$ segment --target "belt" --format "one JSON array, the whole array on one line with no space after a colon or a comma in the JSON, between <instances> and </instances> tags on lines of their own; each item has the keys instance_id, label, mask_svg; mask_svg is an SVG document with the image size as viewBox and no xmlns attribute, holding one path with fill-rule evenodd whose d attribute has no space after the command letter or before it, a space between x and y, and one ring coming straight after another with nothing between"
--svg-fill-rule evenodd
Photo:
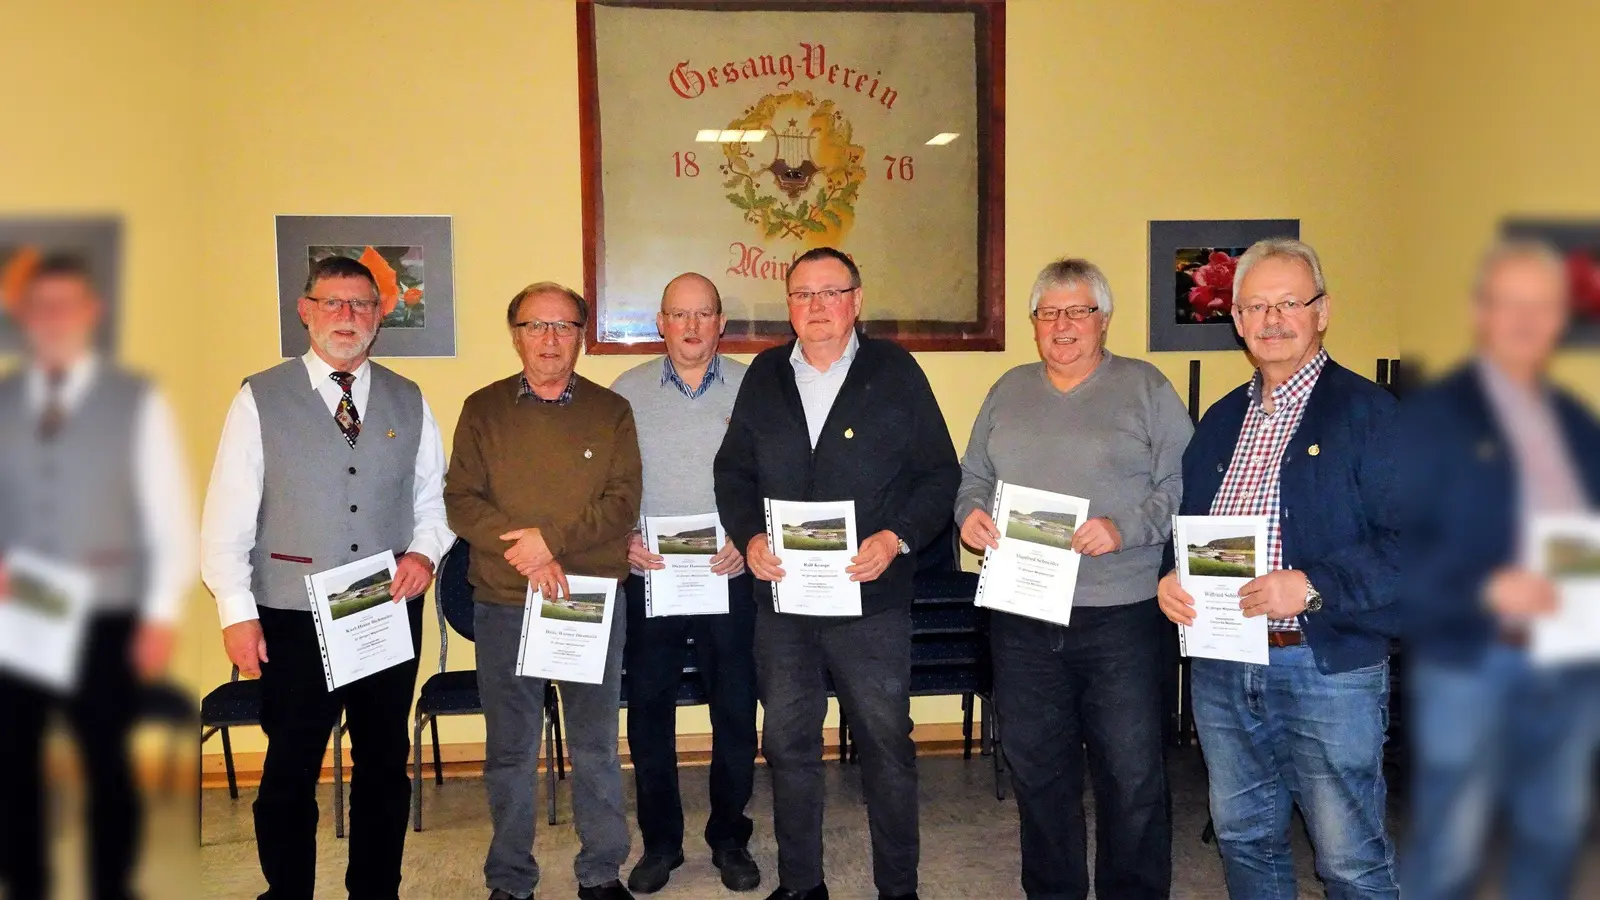
<instances>
[{"instance_id":1,"label":"belt","mask_svg":"<svg viewBox=\"0 0 1600 900\"><path fill-rule=\"evenodd\" d=\"M1267 636L1269 647L1276 647L1281 648L1299 646L1304 643L1303 632L1298 630L1292 631L1269 631Z\"/></svg>"}]
</instances>

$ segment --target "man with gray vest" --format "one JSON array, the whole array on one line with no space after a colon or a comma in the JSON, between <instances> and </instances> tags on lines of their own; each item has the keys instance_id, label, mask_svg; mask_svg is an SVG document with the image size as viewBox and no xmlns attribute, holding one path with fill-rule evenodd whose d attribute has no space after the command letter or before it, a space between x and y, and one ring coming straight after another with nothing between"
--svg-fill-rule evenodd
<instances>
[{"instance_id":1,"label":"man with gray vest","mask_svg":"<svg viewBox=\"0 0 1600 900\"><path fill-rule=\"evenodd\" d=\"M43 810L42 738L52 712L59 714L74 733L90 800L86 896L129 898L142 818L127 749L141 680L159 675L169 662L182 599L193 583L194 515L179 439L169 406L148 382L96 354L92 343L103 311L88 270L76 258L47 257L29 274L14 309L27 345L24 364L0 381L0 604L12 591L3 555L20 550L87 572L93 583L91 615L80 657L76 690L62 697L18 676L0 674L0 773L0 895L17 900L39 900L51 894Z\"/></svg>"},{"instance_id":2,"label":"man with gray vest","mask_svg":"<svg viewBox=\"0 0 1600 900\"><path fill-rule=\"evenodd\" d=\"M715 615L647 617L644 572L665 569L664 557L651 553L637 530L630 539L629 560L633 572L626 584L628 628L625 657L629 749L635 772L637 815L645 853L628 878L631 890L650 894L665 886L672 870L683 864L684 817L677 779L676 707L687 639L693 638L700 679L708 699L713 738L710 778L710 816L703 833L724 886L735 891L754 890L760 883L760 871L746 848L753 828L744 810L752 795L757 744L753 587L738 547L729 540L712 559L712 573L728 578L728 613ZM611 387L630 402L637 425L644 473L642 516L686 516L716 511L711 469L747 367L716 352L727 321L716 285L700 274L686 273L671 280L664 291L656 322L668 353L626 371Z\"/></svg>"},{"instance_id":3,"label":"man with gray vest","mask_svg":"<svg viewBox=\"0 0 1600 900\"><path fill-rule=\"evenodd\" d=\"M442 497L443 447L437 424L417 385L368 359L380 324L377 284L368 268L354 260L332 255L313 265L297 309L309 332L311 351L246 379L228 412L206 500L202 526L202 578L217 600L227 655L243 674L262 679L261 725L269 742L254 813L259 857L271 900L309 900L315 892L317 804L314 793L328 739L343 710L352 744L350 854L345 883L351 898L397 898L409 803L407 720L418 666L414 659L329 692L325 685L318 643L303 578L390 549L399 563L390 591L398 602L407 602L414 646L420 644L422 600L438 560L453 542Z\"/></svg>"}]
</instances>

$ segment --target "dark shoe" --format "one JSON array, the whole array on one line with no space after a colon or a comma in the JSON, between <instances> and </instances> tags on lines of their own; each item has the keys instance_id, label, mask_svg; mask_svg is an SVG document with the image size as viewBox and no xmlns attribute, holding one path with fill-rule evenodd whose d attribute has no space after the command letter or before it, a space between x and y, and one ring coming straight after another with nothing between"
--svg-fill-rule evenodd
<instances>
[{"instance_id":1,"label":"dark shoe","mask_svg":"<svg viewBox=\"0 0 1600 900\"><path fill-rule=\"evenodd\" d=\"M908 894L894 895L886 894L879 892L879 900L919 900L917 892L913 892Z\"/></svg>"},{"instance_id":2,"label":"dark shoe","mask_svg":"<svg viewBox=\"0 0 1600 900\"><path fill-rule=\"evenodd\" d=\"M826 884L820 884L808 890L800 891L780 887L767 897L767 900L830 900Z\"/></svg>"},{"instance_id":3,"label":"dark shoe","mask_svg":"<svg viewBox=\"0 0 1600 900\"><path fill-rule=\"evenodd\" d=\"M633 869L628 878L628 888L635 892L649 894L661 890L669 881L671 872L682 865L685 860L680 850L674 855L646 852Z\"/></svg>"},{"instance_id":4,"label":"dark shoe","mask_svg":"<svg viewBox=\"0 0 1600 900\"><path fill-rule=\"evenodd\" d=\"M579 900L634 900L633 894L618 881L612 881L605 884L589 887L580 887L578 894Z\"/></svg>"},{"instance_id":5,"label":"dark shoe","mask_svg":"<svg viewBox=\"0 0 1600 900\"><path fill-rule=\"evenodd\" d=\"M532 895L522 896L514 895L506 891L499 889L494 889L490 895L489 900L532 900Z\"/></svg>"},{"instance_id":6,"label":"dark shoe","mask_svg":"<svg viewBox=\"0 0 1600 900\"><path fill-rule=\"evenodd\" d=\"M746 848L740 847L723 850L715 850L712 857L713 865L720 870L722 883L728 890L740 892L753 890L759 886L761 878L759 867Z\"/></svg>"}]
</instances>

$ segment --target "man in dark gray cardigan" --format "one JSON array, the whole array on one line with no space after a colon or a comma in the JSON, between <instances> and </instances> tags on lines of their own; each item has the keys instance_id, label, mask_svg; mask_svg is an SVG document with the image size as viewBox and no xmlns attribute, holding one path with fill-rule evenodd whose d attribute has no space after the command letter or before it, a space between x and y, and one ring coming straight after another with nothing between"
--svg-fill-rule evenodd
<instances>
[{"instance_id":1,"label":"man in dark gray cardigan","mask_svg":"<svg viewBox=\"0 0 1600 900\"><path fill-rule=\"evenodd\" d=\"M918 858L917 785L909 708L912 579L916 552L947 525L961 473L942 413L923 372L909 353L888 341L862 337L855 330L862 303L860 273L849 257L831 248L817 248L797 258L787 278L790 318L798 340L757 355L745 377L714 467L716 505L730 539L743 549L757 585L756 651L759 693L765 710L763 749L773 771L775 832L779 847L779 887L768 900L827 900L822 868L822 726L826 708L826 672L831 678L859 740L872 839L875 881L881 898L916 898ZM776 613L770 584L783 578L782 562L768 546L762 500L854 501L861 544L849 572L862 586L862 617L838 619Z\"/></svg>"}]
</instances>

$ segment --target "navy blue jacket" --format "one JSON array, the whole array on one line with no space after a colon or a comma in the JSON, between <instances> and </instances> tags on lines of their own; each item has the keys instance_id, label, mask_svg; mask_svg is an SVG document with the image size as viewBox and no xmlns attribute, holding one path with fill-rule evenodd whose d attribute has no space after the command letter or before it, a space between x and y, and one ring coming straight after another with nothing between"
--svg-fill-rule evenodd
<instances>
[{"instance_id":1,"label":"navy blue jacket","mask_svg":"<svg viewBox=\"0 0 1600 900\"><path fill-rule=\"evenodd\" d=\"M1482 602L1486 580L1498 569L1518 562L1521 494L1510 444L1491 406L1476 365L1469 364L1407 398L1403 406L1406 573L1402 604L1407 652L1438 663L1470 665L1478 660L1497 634L1497 621ZM1577 468L1591 507L1600 504L1600 423L1573 397L1555 390L1553 401L1567 449Z\"/></svg>"},{"instance_id":2,"label":"navy blue jacket","mask_svg":"<svg viewBox=\"0 0 1600 900\"><path fill-rule=\"evenodd\" d=\"M1284 567L1303 571L1323 597L1323 610L1302 617L1304 632L1319 670L1330 675L1376 664L1388 657L1391 639L1399 633L1398 595L1400 576L1399 508L1395 501L1397 401L1385 390L1330 360L1319 377L1280 467L1280 521ZM1250 400L1248 383L1215 403L1202 418L1185 453L1183 515L1208 515L1236 449Z\"/></svg>"}]
</instances>

